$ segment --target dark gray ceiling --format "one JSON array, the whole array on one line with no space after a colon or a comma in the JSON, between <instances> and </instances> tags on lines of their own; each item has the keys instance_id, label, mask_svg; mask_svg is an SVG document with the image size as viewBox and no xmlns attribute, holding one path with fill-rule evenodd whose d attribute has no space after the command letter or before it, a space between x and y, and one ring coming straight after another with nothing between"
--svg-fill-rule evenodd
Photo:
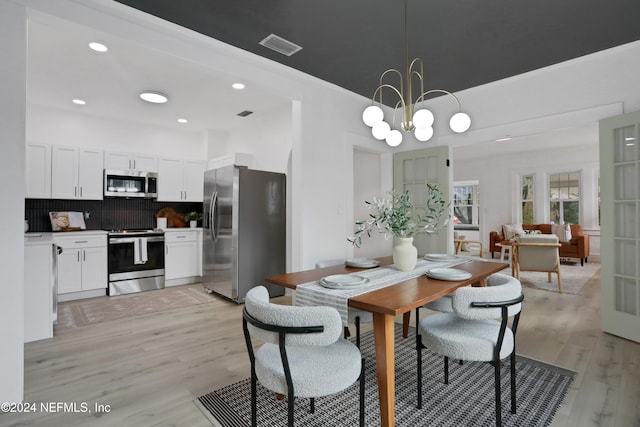
<instances>
[{"instance_id":1,"label":"dark gray ceiling","mask_svg":"<svg viewBox=\"0 0 640 427\"><path fill-rule=\"evenodd\" d=\"M455 92L533 70L640 39L640 0L409 0L409 56L423 59L425 67L425 89L444 89ZM116 0L122 3L248 51L284 64L370 98L382 72L389 68L404 69L404 8L402 0ZM257 44L271 32L301 46L302 50L289 58Z\"/></svg>"}]
</instances>

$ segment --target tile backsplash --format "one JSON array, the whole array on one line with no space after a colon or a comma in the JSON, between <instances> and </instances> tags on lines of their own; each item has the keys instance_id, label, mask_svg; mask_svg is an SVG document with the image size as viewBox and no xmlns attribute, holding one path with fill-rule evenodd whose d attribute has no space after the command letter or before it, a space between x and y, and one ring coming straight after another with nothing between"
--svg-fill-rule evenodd
<instances>
[{"instance_id":1,"label":"tile backsplash","mask_svg":"<svg viewBox=\"0 0 640 427\"><path fill-rule=\"evenodd\" d=\"M202 203L192 202L158 202L152 199L107 198L103 200L70 200L48 199L25 199L25 218L29 223L29 231L40 232L52 231L48 212L69 211L75 211L88 213L90 218L85 218L85 223L88 230L128 229L150 229L155 227L155 213L166 206L172 208L179 213L185 213L193 211L202 212Z\"/></svg>"}]
</instances>

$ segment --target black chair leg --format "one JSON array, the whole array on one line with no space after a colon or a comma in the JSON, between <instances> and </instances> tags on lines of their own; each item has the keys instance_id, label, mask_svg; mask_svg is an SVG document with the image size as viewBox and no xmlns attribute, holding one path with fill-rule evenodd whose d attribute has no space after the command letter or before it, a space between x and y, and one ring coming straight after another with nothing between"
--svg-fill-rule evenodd
<instances>
[{"instance_id":1,"label":"black chair leg","mask_svg":"<svg viewBox=\"0 0 640 427\"><path fill-rule=\"evenodd\" d=\"M365 403L364 405L365 399L365 360L363 357L361 363L360 387L360 402L359 423L360 427L365 427Z\"/></svg>"},{"instance_id":2,"label":"black chair leg","mask_svg":"<svg viewBox=\"0 0 640 427\"><path fill-rule=\"evenodd\" d=\"M496 417L496 426L501 427L501 388L500 384L501 378L501 364L499 360L493 362L495 375L495 395Z\"/></svg>"},{"instance_id":3,"label":"black chair leg","mask_svg":"<svg viewBox=\"0 0 640 427\"><path fill-rule=\"evenodd\" d=\"M288 397L288 427L294 427L294 397L293 393L289 390Z\"/></svg>"},{"instance_id":4,"label":"black chair leg","mask_svg":"<svg viewBox=\"0 0 640 427\"><path fill-rule=\"evenodd\" d=\"M315 413L315 400L314 398L310 398L310 413Z\"/></svg>"},{"instance_id":5,"label":"black chair leg","mask_svg":"<svg viewBox=\"0 0 640 427\"><path fill-rule=\"evenodd\" d=\"M416 334L416 339L417 361L417 408L422 410L422 375L423 373L422 358L421 351L422 353L421 335Z\"/></svg>"},{"instance_id":6,"label":"black chair leg","mask_svg":"<svg viewBox=\"0 0 640 427\"><path fill-rule=\"evenodd\" d=\"M360 347L360 317L358 316L355 317L356 336L356 344L359 349Z\"/></svg>"},{"instance_id":7,"label":"black chair leg","mask_svg":"<svg viewBox=\"0 0 640 427\"><path fill-rule=\"evenodd\" d=\"M584 260L586 259L582 258L580 259L581 263L581 266L584 266Z\"/></svg>"},{"instance_id":8,"label":"black chair leg","mask_svg":"<svg viewBox=\"0 0 640 427\"><path fill-rule=\"evenodd\" d=\"M251 381L251 427L257 427L257 380L256 376L252 372Z\"/></svg>"},{"instance_id":9,"label":"black chair leg","mask_svg":"<svg viewBox=\"0 0 640 427\"><path fill-rule=\"evenodd\" d=\"M449 374L448 370L449 366L449 358L445 356L444 359L444 382L445 384L449 384Z\"/></svg>"},{"instance_id":10,"label":"black chair leg","mask_svg":"<svg viewBox=\"0 0 640 427\"><path fill-rule=\"evenodd\" d=\"M348 339L350 335L350 332L348 326L344 326L343 335L344 339Z\"/></svg>"},{"instance_id":11,"label":"black chair leg","mask_svg":"<svg viewBox=\"0 0 640 427\"><path fill-rule=\"evenodd\" d=\"M511 355L511 410L512 414L516 414L516 358L515 347L513 352Z\"/></svg>"}]
</instances>

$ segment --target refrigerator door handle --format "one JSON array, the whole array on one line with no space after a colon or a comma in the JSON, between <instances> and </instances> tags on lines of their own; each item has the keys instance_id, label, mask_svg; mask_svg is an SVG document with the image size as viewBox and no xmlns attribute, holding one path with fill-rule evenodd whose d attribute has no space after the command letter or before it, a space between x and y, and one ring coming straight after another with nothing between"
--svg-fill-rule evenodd
<instances>
[{"instance_id":1,"label":"refrigerator door handle","mask_svg":"<svg viewBox=\"0 0 640 427\"><path fill-rule=\"evenodd\" d=\"M209 211L209 228L212 240L216 242L218 237L216 228L217 210L217 199L218 195L215 191L212 193Z\"/></svg>"}]
</instances>

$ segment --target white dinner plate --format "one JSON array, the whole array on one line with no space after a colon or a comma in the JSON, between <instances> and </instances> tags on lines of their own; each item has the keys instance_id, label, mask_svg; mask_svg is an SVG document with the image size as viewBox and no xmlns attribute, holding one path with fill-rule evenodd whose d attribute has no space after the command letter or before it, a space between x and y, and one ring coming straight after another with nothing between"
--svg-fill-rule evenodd
<instances>
[{"instance_id":1,"label":"white dinner plate","mask_svg":"<svg viewBox=\"0 0 640 427\"><path fill-rule=\"evenodd\" d=\"M337 275L332 275L322 278L323 282L330 283L340 285L355 285L360 284L368 280L362 276L353 274L339 274Z\"/></svg>"},{"instance_id":2,"label":"white dinner plate","mask_svg":"<svg viewBox=\"0 0 640 427\"><path fill-rule=\"evenodd\" d=\"M343 276L349 276L353 277L354 275L336 275L334 276L329 276L320 280L319 282L321 286L331 289L352 289L369 283L369 279L365 278L361 276L355 276L355 277L360 279L356 281L352 280L342 279ZM343 282L335 281L337 276L337 280L341 280ZM334 281L326 280L328 279L333 279Z\"/></svg>"},{"instance_id":3,"label":"white dinner plate","mask_svg":"<svg viewBox=\"0 0 640 427\"><path fill-rule=\"evenodd\" d=\"M449 254L426 254L424 258L431 261L451 261L456 260L459 258L457 256Z\"/></svg>"},{"instance_id":4,"label":"white dinner plate","mask_svg":"<svg viewBox=\"0 0 640 427\"><path fill-rule=\"evenodd\" d=\"M352 259L345 260L345 265L349 267L364 268L370 268L377 267L380 265L379 261L373 259L365 258L356 258Z\"/></svg>"},{"instance_id":5,"label":"white dinner plate","mask_svg":"<svg viewBox=\"0 0 640 427\"><path fill-rule=\"evenodd\" d=\"M434 268L426 272L427 277L438 279L440 280L455 281L459 281L468 279L472 277L472 273L463 270L452 268Z\"/></svg>"}]
</instances>

